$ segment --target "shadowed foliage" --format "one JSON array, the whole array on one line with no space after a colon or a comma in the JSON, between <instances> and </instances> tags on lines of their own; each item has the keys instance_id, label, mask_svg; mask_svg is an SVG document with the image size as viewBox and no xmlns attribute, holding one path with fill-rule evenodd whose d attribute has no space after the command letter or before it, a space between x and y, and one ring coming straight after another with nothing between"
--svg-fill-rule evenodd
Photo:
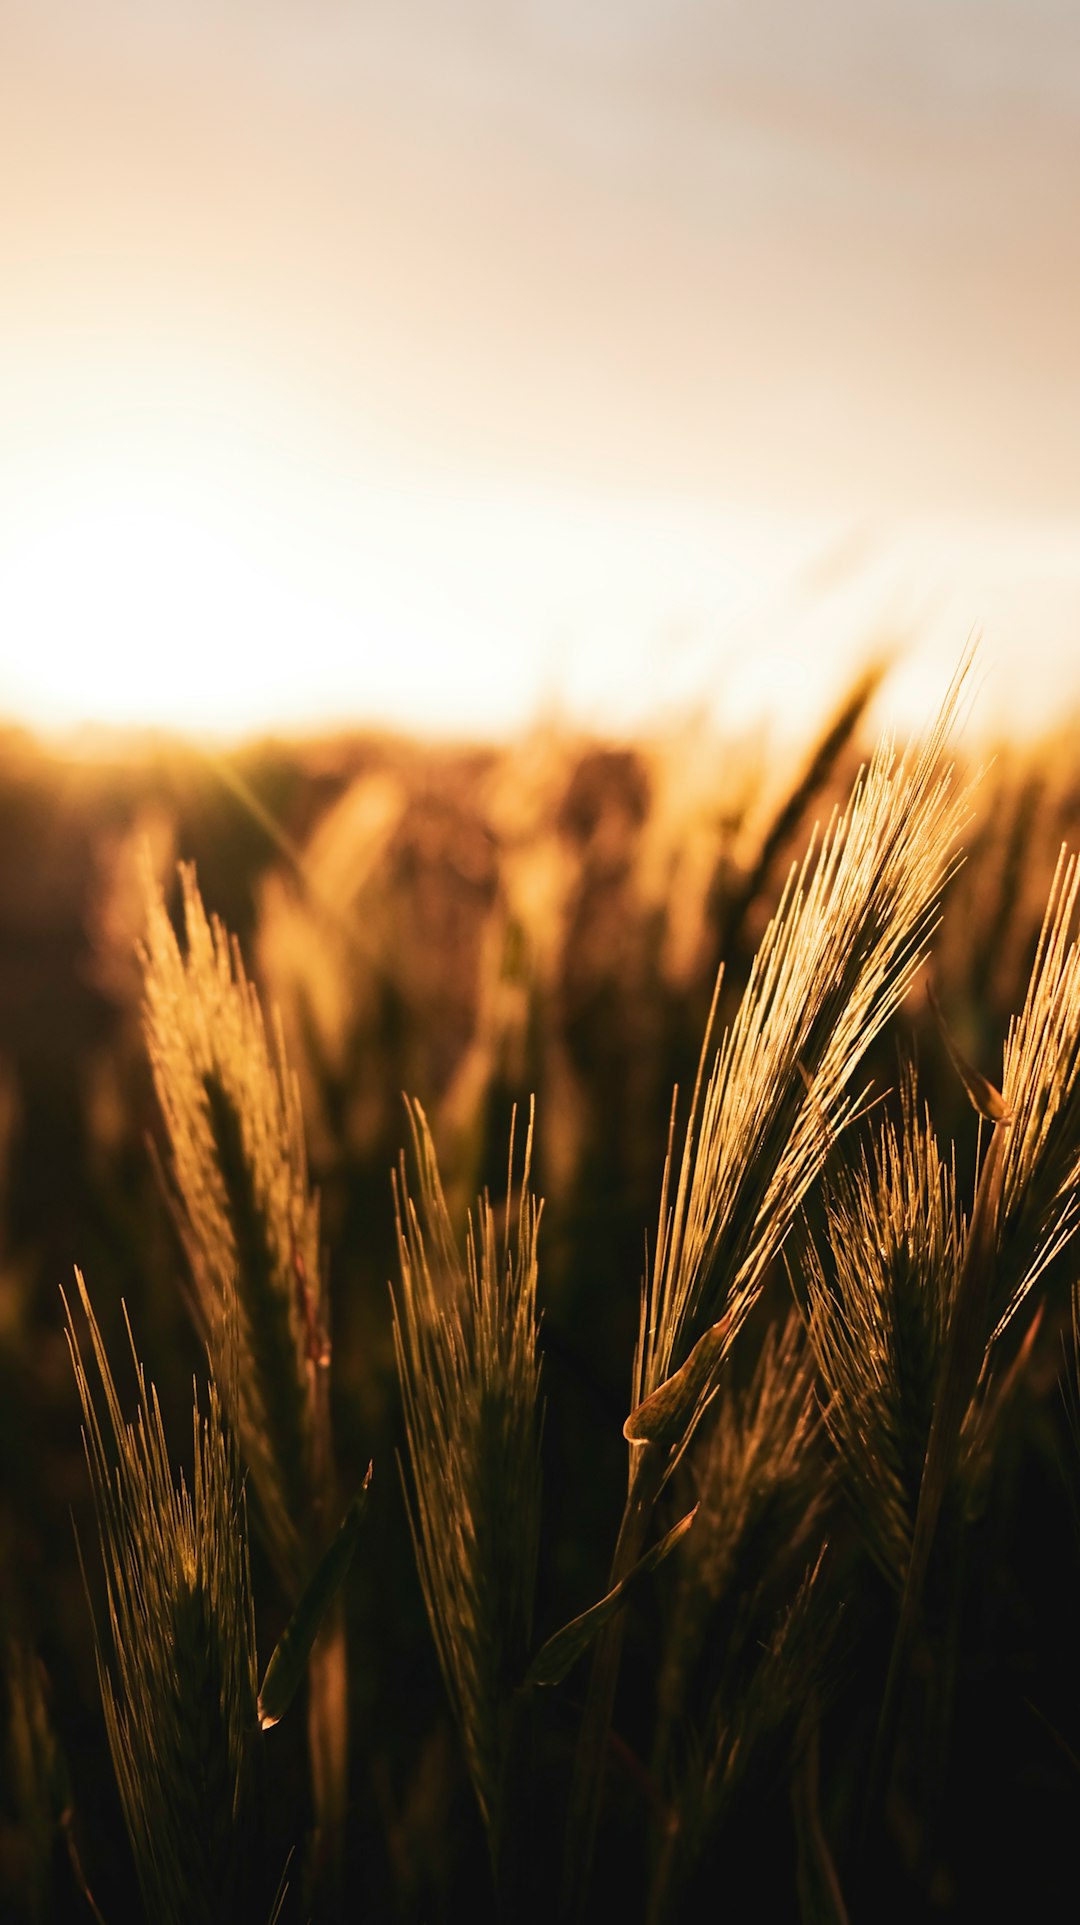
<instances>
[{"instance_id":1,"label":"shadowed foliage","mask_svg":"<svg viewBox=\"0 0 1080 1925\"><path fill-rule=\"evenodd\" d=\"M109 1743L143 1895L151 1918L169 1921L253 1919L252 1898L256 1655L245 1518L235 1448L224 1428L216 1388L211 1382L206 1418L194 1412L192 1483L174 1482L155 1391L148 1389L134 1350L138 1397L135 1420L126 1422L82 1277L77 1284L107 1417L103 1427L71 1315L67 1329L83 1414L87 1457L94 1486L107 1596L108 1645L98 1642L98 1667Z\"/></svg>"},{"instance_id":2,"label":"shadowed foliage","mask_svg":"<svg viewBox=\"0 0 1080 1925\"><path fill-rule=\"evenodd\" d=\"M504 1233L499 1237L494 1210L485 1194L468 1229L464 1261L457 1251L426 1118L416 1104L410 1107L417 1191L414 1204L403 1163L398 1188L400 1291L395 1297L394 1328L411 1477L410 1519L427 1610L477 1798L497 1862L502 1841L503 1789L514 1695L524 1679L531 1643L540 1514L540 1425L536 1314L537 1241L541 1208L528 1191L532 1134L527 1134L517 1219L512 1211L513 1129L511 1135Z\"/></svg>"},{"instance_id":3,"label":"shadowed foliage","mask_svg":"<svg viewBox=\"0 0 1080 1925\"><path fill-rule=\"evenodd\" d=\"M1067 1881L1080 1752L1080 1539L1069 1526L1080 1478L1058 1380L1077 1274L1080 1053L1076 859L1080 806L1074 738L1000 756L976 783L952 746L959 683L923 743L861 755L871 673L803 757L791 761L692 725L666 743L591 743L541 728L510 751L363 739L63 770L13 742L0 775L0 1636L0 1912L16 1921L190 1917L423 1923L596 1916L674 1925L725 1909L799 1925L949 1925L976 1916L1055 1917ZM56 1284L77 1260L94 1279L64 1332ZM102 1549L81 1578L68 1512L91 1543L95 1502ZM127 1395L125 1301L137 1306L140 1355ZM254 1619L271 1659L255 1693ZM934 995L906 993L929 956ZM543 1319L536 1301L542 1192Z\"/></svg>"}]
</instances>

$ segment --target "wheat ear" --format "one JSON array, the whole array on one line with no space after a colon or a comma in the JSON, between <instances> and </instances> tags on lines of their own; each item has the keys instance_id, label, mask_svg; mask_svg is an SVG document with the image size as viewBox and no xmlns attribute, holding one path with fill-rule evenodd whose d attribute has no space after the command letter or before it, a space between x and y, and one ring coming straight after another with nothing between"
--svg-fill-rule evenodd
<instances>
[{"instance_id":1,"label":"wheat ear","mask_svg":"<svg viewBox=\"0 0 1080 1925\"><path fill-rule=\"evenodd\" d=\"M106 1411L102 1421L68 1305L68 1340L83 1412L85 1446L94 1491L105 1576L111 1658L97 1635L98 1669L110 1748L148 1917L181 1925L195 1918L222 1922L251 1917L251 1837L254 1747L257 1741L255 1643L245 1516L236 1452L211 1381L205 1418L195 1403L192 1483L174 1482L155 1390L148 1388L132 1342L137 1386L136 1417L125 1419L85 1284L77 1272L77 1286Z\"/></svg>"},{"instance_id":2,"label":"wheat ear","mask_svg":"<svg viewBox=\"0 0 1080 1925\"><path fill-rule=\"evenodd\" d=\"M497 1867L503 1842L503 1795L514 1694L524 1677L530 1653L540 1511L540 1419L536 1313L537 1241L541 1207L528 1190L533 1135L530 1116L517 1212L511 1208L514 1144L511 1128L505 1232L500 1239L491 1202L485 1194L468 1226L464 1260L458 1250L448 1214L429 1128L419 1104L409 1105L418 1200L411 1197L403 1161L396 1189L401 1283L394 1297L394 1340L405 1416L410 1520L427 1611L473 1785Z\"/></svg>"}]
</instances>

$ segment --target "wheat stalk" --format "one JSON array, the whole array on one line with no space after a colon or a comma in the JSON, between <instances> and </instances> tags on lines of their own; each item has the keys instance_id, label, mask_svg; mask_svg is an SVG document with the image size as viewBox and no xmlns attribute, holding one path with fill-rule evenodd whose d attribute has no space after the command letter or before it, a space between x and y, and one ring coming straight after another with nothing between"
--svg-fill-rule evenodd
<instances>
[{"instance_id":1,"label":"wheat stalk","mask_svg":"<svg viewBox=\"0 0 1080 1925\"><path fill-rule=\"evenodd\" d=\"M830 1483L817 1446L821 1429L813 1359L797 1309L792 1305L783 1326L770 1325L749 1383L737 1393L725 1385L716 1399L695 1452L699 1497L696 1521L678 1566L677 1588L658 1679L658 1716L652 1771L667 1793L669 1819L654 1870L649 1919L668 1915L676 1887L685 1879L767 1739L779 1731L809 1688L817 1657L801 1677L791 1659L797 1645L808 1660L812 1650L797 1627L810 1628L809 1593L804 1594L807 1561L818 1568ZM814 1650L822 1643L816 1627Z\"/></svg>"},{"instance_id":2,"label":"wheat stalk","mask_svg":"<svg viewBox=\"0 0 1080 1925\"><path fill-rule=\"evenodd\" d=\"M848 1092L859 1061L900 1003L927 952L946 882L957 865L956 839L969 814L968 795L940 765L964 679L962 669L926 742L897 758L891 739L885 737L848 803L791 876L752 966L745 994L706 1074L714 1017L710 1018L675 1185L672 1153L665 1169L655 1256L644 1300L634 1372L634 1405L645 1405L688 1361L697 1343L726 1318L723 1346L686 1408L672 1456L680 1454L712 1393L722 1357L746 1317L836 1134L858 1105ZM638 1420L631 1435L647 1443L648 1423Z\"/></svg>"},{"instance_id":3,"label":"wheat stalk","mask_svg":"<svg viewBox=\"0 0 1080 1925\"><path fill-rule=\"evenodd\" d=\"M943 1161L928 1113L920 1116L913 1071L903 1080L901 1128L887 1120L871 1149L829 1183L826 1204L826 1248L823 1253L807 1231L801 1255L809 1331L825 1390L824 1418L869 1552L894 1588L900 1590L908 1569L917 1506L940 1369L965 1248L965 1223L957 1203L955 1166Z\"/></svg>"},{"instance_id":4,"label":"wheat stalk","mask_svg":"<svg viewBox=\"0 0 1080 1925\"><path fill-rule=\"evenodd\" d=\"M835 1395L830 1423L862 1505L869 1546L900 1591L900 1604L871 1770L870 1806L884 1789L904 1683L921 1616L923 1595L942 1516L966 1471L970 1482L987 1471L997 1425L1017 1367L994 1376L995 1346L1039 1276L1080 1226L1080 948L1071 935L1080 888L1076 862L1061 851L1022 1011L1009 1026L1001 1091L949 1048L975 1106L994 1124L967 1227L957 1219L954 1176L945 1177L928 1125L921 1135L912 1128L913 1089L904 1141L879 1155L877 1179L850 1186L830 1224L834 1272L831 1288L813 1251L807 1260L811 1327L824 1375Z\"/></svg>"},{"instance_id":5,"label":"wheat stalk","mask_svg":"<svg viewBox=\"0 0 1080 1925\"><path fill-rule=\"evenodd\" d=\"M146 878L147 933L143 949L145 1037L168 1140L168 1178L176 1221L194 1277L197 1315L237 1428L271 1555L290 1601L296 1603L337 1522L328 1402L330 1349L320 1279L318 1203L310 1188L298 1087L287 1065L279 1018L269 1034L238 949L218 920L207 918L192 869L180 867L187 953L183 955L160 893ZM348 1773L344 1620L338 1598L311 1653L308 1717L319 1876L333 1877L340 1858ZM235 1353L235 1368L224 1369L226 1343Z\"/></svg>"},{"instance_id":6,"label":"wheat stalk","mask_svg":"<svg viewBox=\"0 0 1080 1925\"><path fill-rule=\"evenodd\" d=\"M683 1766L669 1821L653 1871L647 1915L650 1925L687 1916L686 1886L696 1866L747 1789L790 1771L795 1763L804 1706L816 1696L832 1626L821 1599L824 1546L779 1607L767 1605L764 1581L755 1581L734 1597L724 1643L717 1651L718 1677L695 1726L685 1737Z\"/></svg>"},{"instance_id":7,"label":"wheat stalk","mask_svg":"<svg viewBox=\"0 0 1080 1925\"><path fill-rule=\"evenodd\" d=\"M95 1497L106 1586L111 1663L95 1628L99 1677L110 1748L146 1909L152 1919L188 1925L193 1918L226 1922L251 1915L249 1832L253 1792L253 1748L256 1741L256 1656L245 1516L234 1443L223 1424L216 1384L211 1381L205 1418L194 1404L192 1485L173 1481L156 1393L147 1383L132 1342L137 1384L136 1418L126 1422L83 1278L75 1273L106 1413L101 1420L67 1300L68 1340L83 1413L85 1446Z\"/></svg>"},{"instance_id":8,"label":"wheat stalk","mask_svg":"<svg viewBox=\"0 0 1080 1925\"><path fill-rule=\"evenodd\" d=\"M720 984L718 978L676 1173L674 1118L662 1185L655 1255L643 1293L633 1377L633 1408L624 1429L631 1446L628 1495L613 1561L614 1580L635 1564L660 1489L689 1442L717 1387L724 1360L837 1134L859 1107L849 1087L866 1049L899 1005L927 952L945 886L958 862L957 837L969 814L968 794L942 764L971 657L963 660L929 736L899 756L887 736L856 784L850 801L792 874L752 965L745 993L714 1055L712 1042ZM613 1709L619 1654L617 1627L598 1648L591 1698L579 1747L567 1851L566 1887L582 1897L592 1853L606 1735Z\"/></svg>"},{"instance_id":9,"label":"wheat stalk","mask_svg":"<svg viewBox=\"0 0 1080 1925\"><path fill-rule=\"evenodd\" d=\"M192 869L181 868L187 953L183 956L159 891L148 888L144 973L144 1032L167 1137L175 1213L195 1280L199 1318L221 1382L224 1321L235 1310L238 1337L237 1408L234 1414L271 1550L290 1595L296 1596L310 1563L314 1517L323 1514L327 1448L325 1413L327 1347L320 1299L318 1207L309 1189L299 1100L276 1025L272 1046L239 953L218 921L207 919Z\"/></svg>"},{"instance_id":10,"label":"wheat stalk","mask_svg":"<svg viewBox=\"0 0 1080 1925\"><path fill-rule=\"evenodd\" d=\"M1061 847L1022 1011L1010 1024L1004 1052L1002 1099L1011 1123L1005 1145L999 1237L1001 1274L996 1295L1000 1313L993 1335L998 1337L1037 1278L1076 1232L1080 1207L1080 949L1075 932L1080 889L1080 863Z\"/></svg>"},{"instance_id":11,"label":"wheat stalk","mask_svg":"<svg viewBox=\"0 0 1080 1925\"><path fill-rule=\"evenodd\" d=\"M409 1105L419 1201L410 1196L403 1159L396 1191L401 1286L393 1298L395 1352L403 1400L411 1492L409 1515L427 1611L476 1796L497 1866L503 1839L503 1795L514 1693L524 1677L530 1653L540 1511L540 1425L536 1311L537 1241L541 1207L529 1192L533 1119L527 1134L516 1226L511 1234L514 1131L511 1127L505 1232L499 1239L493 1207L485 1193L468 1227L464 1262L455 1243L427 1121L418 1103Z\"/></svg>"}]
</instances>

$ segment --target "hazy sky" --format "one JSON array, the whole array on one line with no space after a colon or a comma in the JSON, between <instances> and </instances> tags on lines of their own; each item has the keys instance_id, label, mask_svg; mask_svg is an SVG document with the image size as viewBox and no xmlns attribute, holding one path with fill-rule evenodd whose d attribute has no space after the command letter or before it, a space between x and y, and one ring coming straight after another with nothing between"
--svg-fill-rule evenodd
<instances>
[{"instance_id":1,"label":"hazy sky","mask_svg":"<svg viewBox=\"0 0 1080 1925\"><path fill-rule=\"evenodd\" d=\"M46 675L50 647L70 698L80 678L63 650L77 629L103 662L147 630L175 640L196 629L234 702L252 680L252 630L282 654L302 628L309 686L332 713L355 691L356 710L462 703L512 720L515 661L530 698L584 690L595 708L612 676L709 681L729 648L778 649L800 670L868 621L937 621L935 649L982 623L991 655L1080 662L1080 15L1074 1L726 5L715 0L473 0L473 4L153 0L0 1L0 707ZM803 595L809 561L845 547L863 596Z\"/></svg>"}]
</instances>

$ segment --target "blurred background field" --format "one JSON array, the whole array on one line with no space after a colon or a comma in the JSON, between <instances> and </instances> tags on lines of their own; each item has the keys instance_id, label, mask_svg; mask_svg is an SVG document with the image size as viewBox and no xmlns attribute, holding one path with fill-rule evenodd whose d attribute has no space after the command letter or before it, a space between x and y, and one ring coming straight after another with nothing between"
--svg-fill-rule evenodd
<instances>
[{"instance_id":1,"label":"blurred background field","mask_svg":"<svg viewBox=\"0 0 1080 1925\"><path fill-rule=\"evenodd\" d=\"M653 1239L673 1086L689 1092L718 962L726 965L721 1012L731 1011L790 866L849 786L876 730L878 670L856 684L816 741L775 754L762 736L723 740L706 724L646 744L588 739L541 727L506 746L432 746L380 734L198 753L165 738L107 742L77 760L10 729L0 762L0 1622L10 1653L33 1652L70 1781L70 1808L87 1877L107 1920L130 1915L131 1872L105 1746L86 1597L71 1524L92 1547L94 1528L60 1299L76 1264L85 1272L119 1374L124 1300L173 1440L189 1435L191 1374L204 1368L185 1307L186 1272L149 1149L158 1127L140 1033L140 860L147 858L176 905L175 861L194 861L205 903L236 934L266 1002L278 1006L301 1093L322 1217L334 1360L334 1433L346 1482L375 1460L371 1523L348 1591L353 1749L349 1839L361 1917L448 1918L465 1890L483 1914L484 1856L422 1611L394 1456L402 1441L386 1288L396 1266L390 1172L407 1137L402 1091L426 1107L456 1221L483 1185L502 1191L510 1110L536 1096L535 1188L546 1199L540 1240L545 1498L538 1630L549 1632L602 1591L626 1475L622 1436L647 1239ZM1010 1893L1033 1904L1067 1863L1080 1781L1080 1695L1074 1631L1080 1579L1069 1494L1079 1480L1061 1387L1068 1265L1048 1273L1042 1319L1018 1387L986 1517L975 1534L942 1827L929 1873L896 1824L876 1918L969 1917ZM1075 735L999 752L977 786L964 866L950 887L929 973L954 1038L969 1059L996 1078L1009 1015L1020 1005L1060 844L1080 835ZM0 1818L0 1910L17 1919L84 1915L42 1788L17 1743L21 1691L7 1668L7 1768ZM897 1086L902 1053L913 1053L938 1129L970 1173L977 1123L947 1057L920 980L869 1062L876 1094ZM882 1631L864 1602L852 1606L832 1661L835 1707L826 1726L831 1803L842 1810L859 1753L859 1694ZM650 1688L632 1640L620 1719L630 1742ZM270 1650L283 1611L255 1550L260 1649ZM788 1916L790 1865L760 1868L762 1904ZM303 1807L303 1760L298 1750L279 1795ZM739 1836L747 1858L768 1831L766 1803ZM633 1890L634 1856L613 1854L605 1874ZM751 1331L732 1368L743 1377L761 1340ZM837 1504L830 1528L842 1547L849 1529Z\"/></svg>"}]
</instances>

